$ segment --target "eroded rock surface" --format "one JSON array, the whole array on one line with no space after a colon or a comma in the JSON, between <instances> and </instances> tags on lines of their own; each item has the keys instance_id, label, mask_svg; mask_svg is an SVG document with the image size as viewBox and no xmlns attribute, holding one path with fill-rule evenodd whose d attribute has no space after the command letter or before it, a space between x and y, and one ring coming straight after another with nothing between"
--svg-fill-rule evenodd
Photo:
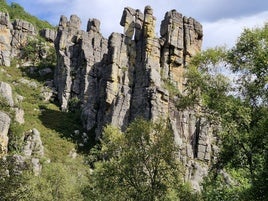
<instances>
[{"instance_id":1,"label":"eroded rock surface","mask_svg":"<svg viewBox=\"0 0 268 201\"><path fill-rule=\"evenodd\" d=\"M5 66L10 66L13 58L19 58L23 55L22 48L28 43L26 42L30 40L36 38L37 34L36 28L29 22L19 19L15 19L12 23L8 14L9 13L0 12L0 65ZM44 33L45 33L44 37L48 37L48 40L53 40L53 31L45 30ZM56 34L54 32L54 38Z\"/></svg>"},{"instance_id":2,"label":"eroded rock surface","mask_svg":"<svg viewBox=\"0 0 268 201\"><path fill-rule=\"evenodd\" d=\"M10 31L12 26L10 22L9 15L6 13L4 13L0 12L0 65L9 66L10 66L10 62L11 46L11 42L12 38L11 31Z\"/></svg>"},{"instance_id":3,"label":"eroded rock surface","mask_svg":"<svg viewBox=\"0 0 268 201\"><path fill-rule=\"evenodd\" d=\"M5 113L1 111L0 112L0 158L7 153L8 143L8 133L11 121L10 117Z\"/></svg>"},{"instance_id":4,"label":"eroded rock surface","mask_svg":"<svg viewBox=\"0 0 268 201\"><path fill-rule=\"evenodd\" d=\"M55 44L58 57L54 80L62 110L68 110L71 104L78 102L82 111L82 120L86 130L95 133L96 139L100 137L104 125L111 124L124 130L134 118L141 117L155 121L159 118L168 118L171 123L176 142L179 146L179 152L180 158L187 168L185 179L191 181L195 190L200 190L199 184L206 173L213 159L214 153L213 146L216 129L210 122L201 117L197 110L184 110L176 107L174 98L165 86L167 82L173 84L183 95L185 80L184 74L187 69L187 65L192 56L199 52L201 48L203 33L201 24L192 18L188 18L174 10L167 12L161 24L160 37L155 34L156 19L153 15L153 9L147 5L143 13L139 10L128 7L124 9L120 23L124 28L124 33L112 33L107 41L100 33L100 22L95 19L89 19L86 33L80 30L80 20L77 16L73 16L68 20L65 16L61 17Z\"/></svg>"},{"instance_id":5,"label":"eroded rock surface","mask_svg":"<svg viewBox=\"0 0 268 201\"><path fill-rule=\"evenodd\" d=\"M14 105L13 97L12 93L12 89L10 85L8 83L2 82L0 80L0 97L2 101L6 101L6 102L9 107L13 107Z\"/></svg>"}]
</instances>

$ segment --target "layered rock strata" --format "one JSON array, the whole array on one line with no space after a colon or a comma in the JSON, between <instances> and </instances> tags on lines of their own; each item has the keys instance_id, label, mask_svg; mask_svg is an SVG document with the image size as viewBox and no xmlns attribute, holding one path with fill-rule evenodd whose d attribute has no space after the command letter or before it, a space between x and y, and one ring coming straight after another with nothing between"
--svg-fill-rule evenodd
<instances>
[{"instance_id":1,"label":"layered rock strata","mask_svg":"<svg viewBox=\"0 0 268 201\"><path fill-rule=\"evenodd\" d=\"M86 31L80 30L81 20L73 14L68 21L67 17L61 16L55 44L58 59L54 79L62 110L67 110L74 102L79 104L82 111L82 118L85 129L94 133L98 139L105 124L112 124L124 130L132 120L138 117L153 120L160 118L170 119L176 142L180 148L180 158L187 167L186 179L192 181L194 188L199 189L198 184L204 175L213 157L213 138L214 128L205 119L199 118L196 111L180 110L175 106L175 101L165 86L166 82L172 83L180 92L184 93L185 78L184 73L190 58L201 50L203 33L201 24L192 18L183 17L180 13L174 10L167 12L161 24L160 37L156 36L155 29L156 20L153 15L153 11L148 5L143 12L128 7L124 9L120 23L124 28L124 34L112 33L107 41L100 33L100 22L95 19L89 19Z\"/></svg>"}]
</instances>

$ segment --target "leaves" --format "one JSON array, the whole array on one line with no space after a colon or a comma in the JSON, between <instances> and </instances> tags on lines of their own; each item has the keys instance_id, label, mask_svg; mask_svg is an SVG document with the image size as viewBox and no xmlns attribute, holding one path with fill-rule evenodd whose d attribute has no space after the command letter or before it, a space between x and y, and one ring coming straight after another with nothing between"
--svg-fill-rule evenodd
<instances>
[{"instance_id":1,"label":"leaves","mask_svg":"<svg viewBox=\"0 0 268 201\"><path fill-rule=\"evenodd\" d=\"M102 200L161 200L168 199L172 195L177 199L186 194L191 197L190 190L186 191L181 181L183 169L176 157L176 147L174 143L173 135L167 122L161 121L154 123L140 119L136 119L123 134L118 129L111 126L107 126L104 131L103 138L101 142L102 147L99 154L102 156L102 160L95 163L95 168L92 175L93 184L91 188L91 193L89 197Z\"/></svg>"}]
</instances>

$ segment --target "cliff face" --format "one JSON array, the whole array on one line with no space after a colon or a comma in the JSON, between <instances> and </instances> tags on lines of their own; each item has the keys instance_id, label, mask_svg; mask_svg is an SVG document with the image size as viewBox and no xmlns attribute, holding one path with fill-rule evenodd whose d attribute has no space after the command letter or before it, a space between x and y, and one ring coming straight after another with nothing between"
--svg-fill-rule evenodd
<instances>
[{"instance_id":1,"label":"cliff face","mask_svg":"<svg viewBox=\"0 0 268 201\"><path fill-rule=\"evenodd\" d=\"M13 20L15 21L11 23L10 19L8 14L0 12L0 48L0 65L6 66L10 66L10 63L13 58L17 58L21 56L21 48L26 44L28 40L37 36L36 30L34 26L30 23L26 21L19 19Z\"/></svg>"},{"instance_id":2,"label":"cliff face","mask_svg":"<svg viewBox=\"0 0 268 201\"><path fill-rule=\"evenodd\" d=\"M61 17L55 43L58 59L54 78L54 82L57 89L59 101L63 110L67 110L72 102L79 102L82 110L82 118L84 126L87 130L95 132L95 136L99 139L103 125L112 124L123 129L136 117L142 117L146 119L155 120L159 118L169 118L174 132L176 142L180 148L180 158L187 167L186 179L192 181L193 186L198 189L198 183L206 173L216 150L213 146L213 136L214 128L204 119L198 117L197 111L181 110L176 107L173 98L165 87L165 81L169 82L176 86L180 92L184 94L184 85L185 81L184 72L191 57L200 51L203 36L201 24L192 18L186 18L174 10L167 12L161 24L160 37L155 35L155 24L156 20L153 15L153 11L148 5L143 12L128 7L124 9L120 23L124 28L124 34L112 33L108 40L103 37L100 32L100 22L94 18L88 21L87 31L80 31L80 19L74 15L68 20L65 16Z\"/></svg>"}]
</instances>

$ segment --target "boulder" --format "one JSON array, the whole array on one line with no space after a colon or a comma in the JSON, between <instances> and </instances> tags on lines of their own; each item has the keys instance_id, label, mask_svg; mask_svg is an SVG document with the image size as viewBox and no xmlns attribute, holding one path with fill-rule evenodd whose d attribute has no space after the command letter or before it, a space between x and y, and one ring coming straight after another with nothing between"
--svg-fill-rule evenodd
<instances>
[{"instance_id":1,"label":"boulder","mask_svg":"<svg viewBox=\"0 0 268 201\"><path fill-rule=\"evenodd\" d=\"M11 121L10 117L6 114L4 112L0 111L0 157L1 157L7 153L8 143L8 133Z\"/></svg>"},{"instance_id":2,"label":"boulder","mask_svg":"<svg viewBox=\"0 0 268 201\"><path fill-rule=\"evenodd\" d=\"M4 98L9 106L12 107L14 106L13 96L12 94L12 90L11 86L7 83L3 82L0 81L0 97Z\"/></svg>"},{"instance_id":3,"label":"boulder","mask_svg":"<svg viewBox=\"0 0 268 201\"><path fill-rule=\"evenodd\" d=\"M35 128L25 133L24 142L24 144L23 151L22 151L24 156L28 157L32 157L41 158L44 156L44 147L41 140L40 132L36 129Z\"/></svg>"}]
</instances>

